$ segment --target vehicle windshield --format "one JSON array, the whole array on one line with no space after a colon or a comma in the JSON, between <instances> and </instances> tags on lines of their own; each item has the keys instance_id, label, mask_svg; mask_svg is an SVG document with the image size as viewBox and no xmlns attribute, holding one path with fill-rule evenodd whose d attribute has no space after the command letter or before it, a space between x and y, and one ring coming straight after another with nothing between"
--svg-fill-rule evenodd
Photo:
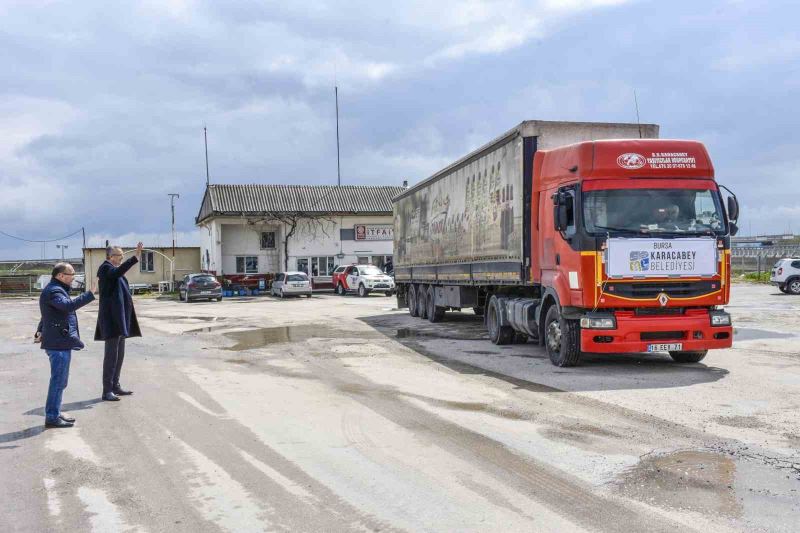
<instances>
[{"instance_id":1,"label":"vehicle windshield","mask_svg":"<svg viewBox=\"0 0 800 533\"><path fill-rule=\"evenodd\" d=\"M369 275L373 276L378 275L383 275L383 273L378 267L374 266L367 266L365 267L359 267L359 268L361 275Z\"/></svg>"},{"instance_id":2,"label":"vehicle windshield","mask_svg":"<svg viewBox=\"0 0 800 533\"><path fill-rule=\"evenodd\" d=\"M192 281L205 283L217 281L216 280L213 276L196 276L192 278Z\"/></svg>"},{"instance_id":3,"label":"vehicle windshield","mask_svg":"<svg viewBox=\"0 0 800 533\"><path fill-rule=\"evenodd\" d=\"M617 232L642 234L659 233L703 234L720 234L725 232L724 218L717 192L712 190L686 189L610 189L602 190L584 191L582 195L584 224L587 232L604 234Z\"/></svg>"},{"instance_id":4,"label":"vehicle windshield","mask_svg":"<svg viewBox=\"0 0 800 533\"><path fill-rule=\"evenodd\" d=\"M287 275L287 281L297 282L302 281L307 281L308 279L305 275L301 274L289 274L291 275Z\"/></svg>"}]
</instances>

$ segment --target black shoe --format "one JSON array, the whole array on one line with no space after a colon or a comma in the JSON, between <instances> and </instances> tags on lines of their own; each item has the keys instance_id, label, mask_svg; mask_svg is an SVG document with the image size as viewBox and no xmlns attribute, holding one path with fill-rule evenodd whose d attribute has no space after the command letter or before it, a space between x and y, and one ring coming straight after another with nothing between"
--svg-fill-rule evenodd
<instances>
[{"instance_id":1,"label":"black shoe","mask_svg":"<svg viewBox=\"0 0 800 533\"><path fill-rule=\"evenodd\" d=\"M59 418L54 421L45 421L45 428L66 428L71 427L75 424L65 421Z\"/></svg>"},{"instance_id":2,"label":"black shoe","mask_svg":"<svg viewBox=\"0 0 800 533\"><path fill-rule=\"evenodd\" d=\"M120 387L116 387L118 388L113 389L113 393L119 396L131 395L134 392L125 390Z\"/></svg>"},{"instance_id":3,"label":"black shoe","mask_svg":"<svg viewBox=\"0 0 800 533\"><path fill-rule=\"evenodd\" d=\"M102 400L107 401L118 401L121 399L113 393L111 392L107 392L109 393L104 393L102 397Z\"/></svg>"},{"instance_id":4,"label":"black shoe","mask_svg":"<svg viewBox=\"0 0 800 533\"><path fill-rule=\"evenodd\" d=\"M62 413L59 417L62 420L71 424L75 422L75 418L68 416Z\"/></svg>"}]
</instances>

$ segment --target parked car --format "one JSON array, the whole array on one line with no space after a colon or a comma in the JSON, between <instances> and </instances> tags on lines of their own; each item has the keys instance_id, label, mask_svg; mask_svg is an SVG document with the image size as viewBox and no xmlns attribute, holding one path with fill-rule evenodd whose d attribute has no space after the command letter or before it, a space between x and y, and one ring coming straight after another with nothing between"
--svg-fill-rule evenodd
<instances>
[{"instance_id":1,"label":"parked car","mask_svg":"<svg viewBox=\"0 0 800 533\"><path fill-rule=\"evenodd\" d=\"M346 267L340 267L334 271L334 286L337 294L344 295L350 292L356 292L359 296L364 297L373 291L385 292L386 296L391 296L395 289L395 283L393 277L385 274L377 267L373 265L351 265ZM343 268L345 269L337 274L337 270Z\"/></svg>"},{"instance_id":2,"label":"parked car","mask_svg":"<svg viewBox=\"0 0 800 533\"><path fill-rule=\"evenodd\" d=\"M186 302L197 299L205 299L222 301L222 286L213 275L205 273L194 273L185 276L179 286L179 295L180 299Z\"/></svg>"},{"instance_id":3,"label":"parked car","mask_svg":"<svg viewBox=\"0 0 800 533\"><path fill-rule=\"evenodd\" d=\"M298 271L287 272L279 273L275 278L270 289L271 294L282 298L292 295L304 295L310 298L312 295L312 288L311 281L306 273Z\"/></svg>"},{"instance_id":4,"label":"parked car","mask_svg":"<svg viewBox=\"0 0 800 533\"><path fill-rule=\"evenodd\" d=\"M770 282L778 287L782 292L796 295L800 295L800 259L796 258L785 258L779 260L772 269L770 277Z\"/></svg>"}]
</instances>

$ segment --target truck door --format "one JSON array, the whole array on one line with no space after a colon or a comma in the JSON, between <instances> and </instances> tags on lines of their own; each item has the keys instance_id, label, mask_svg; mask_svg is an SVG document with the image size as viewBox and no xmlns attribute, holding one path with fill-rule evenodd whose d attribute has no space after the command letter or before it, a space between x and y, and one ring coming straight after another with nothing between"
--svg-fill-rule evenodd
<instances>
[{"instance_id":1,"label":"truck door","mask_svg":"<svg viewBox=\"0 0 800 533\"><path fill-rule=\"evenodd\" d=\"M557 286L556 278L565 277L560 281L566 285L562 288L567 289L570 283L565 283L569 278L568 271L573 271L572 277L576 278L579 259L576 251L571 248L570 241L576 234L576 184L569 184L549 191L540 197L541 228L542 258L541 267L542 282L547 285ZM561 227L556 227L557 222Z\"/></svg>"}]
</instances>

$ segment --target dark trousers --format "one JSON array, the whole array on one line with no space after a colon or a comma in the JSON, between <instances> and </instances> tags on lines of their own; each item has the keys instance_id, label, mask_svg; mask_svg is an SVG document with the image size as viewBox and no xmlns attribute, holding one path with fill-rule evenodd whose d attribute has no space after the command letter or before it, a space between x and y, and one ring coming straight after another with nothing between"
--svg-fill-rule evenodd
<instances>
[{"instance_id":1,"label":"dark trousers","mask_svg":"<svg viewBox=\"0 0 800 533\"><path fill-rule=\"evenodd\" d=\"M103 367L103 394L112 392L120 386L119 382L121 369L124 360L125 344L125 337L119 336L105 340L105 349Z\"/></svg>"}]
</instances>

